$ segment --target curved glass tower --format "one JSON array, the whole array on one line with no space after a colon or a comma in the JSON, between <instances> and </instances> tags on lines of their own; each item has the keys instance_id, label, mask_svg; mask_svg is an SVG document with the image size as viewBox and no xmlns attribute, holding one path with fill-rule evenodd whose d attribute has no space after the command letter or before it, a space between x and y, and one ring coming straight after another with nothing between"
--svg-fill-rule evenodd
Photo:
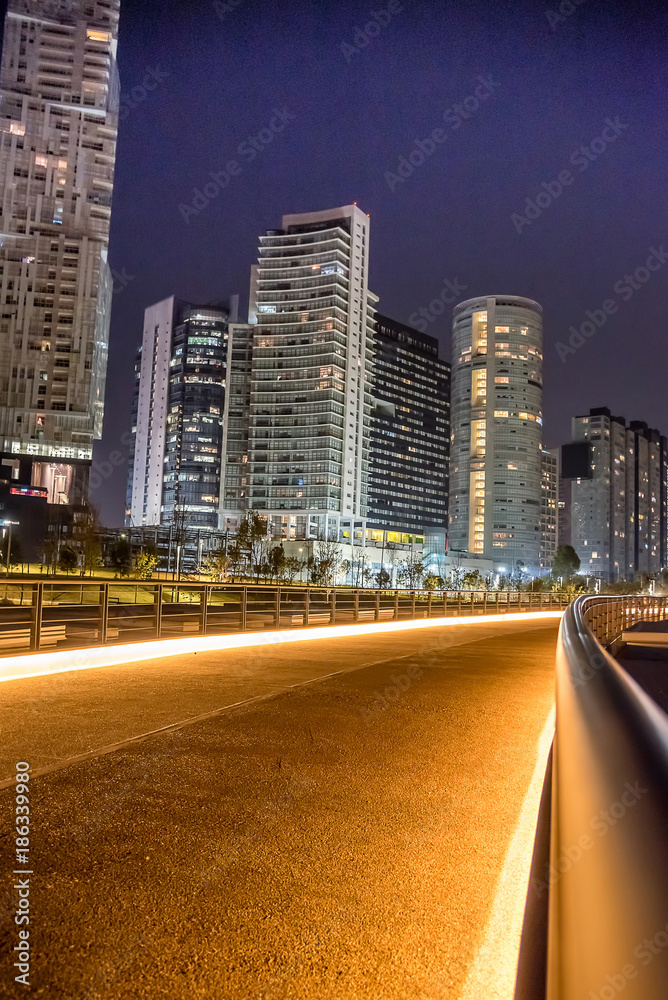
<instances>
[{"instance_id":1,"label":"curved glass tower","mask_svg":"<svg viewBox=\"0 0 668 1000\"><path fill-rule=\"evenodd\" d=\"M499 570L509 572L520 567L537 572L540 564L541 520L542 366L542 307L535 301L521 297L496 295L470 299L455 306L453 317L452 383L451 411L452 427L449 550L473 553L493 561Z\"/></svg>"}]
</instances>

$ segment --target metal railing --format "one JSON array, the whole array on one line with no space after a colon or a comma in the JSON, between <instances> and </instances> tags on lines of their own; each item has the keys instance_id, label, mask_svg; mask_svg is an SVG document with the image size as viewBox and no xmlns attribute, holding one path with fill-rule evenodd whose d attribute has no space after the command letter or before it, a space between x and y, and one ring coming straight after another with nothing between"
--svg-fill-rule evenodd
<instances>
[{"instance_id":1,"label":"metal railing","mask_svg":"<svg viewBox=\"0 0 668 1000\"><path fill-rule=\"evenodd\" d=\"M579 597L562 618L557 655L557 720L553 762L550 864L541 884L549 888L547 1000L569 1000L623 996L627 1000L659 1000L668 994L668 717L608 651L619 644L623 632L634 622L668 619L667 597ZM658 671L666 668L660 663L652 664Z\"/></svg>"},{"instance_id":2,"label":"metal railing","mask_svg":"<svg viewBox=\"0 0 668 1000\"><path fill-rule=\"evenodd\" d=\"M476 592L380 590L342 588L217 584L147 583L87 583L38 582L0 584L0 655L48 649L69 649L113 642L117 643L192 635L221 634L277 628L287 628L438 617L564 609L571 597L556 593Z\"/></svg>"}]
</instances>

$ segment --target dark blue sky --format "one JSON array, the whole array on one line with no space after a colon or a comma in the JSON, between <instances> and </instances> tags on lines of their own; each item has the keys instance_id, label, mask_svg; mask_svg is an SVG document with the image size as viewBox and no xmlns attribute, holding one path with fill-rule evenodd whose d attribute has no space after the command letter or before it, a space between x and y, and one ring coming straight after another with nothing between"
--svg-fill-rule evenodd
<instances>
[{"instance_id":1,"label":"dark blue sky","mask_svg":"<svg viewBox=\"0 0 668 1000\"><path fill-rule=\"evenodd\" d=\"M460 298L486 293L520 294L537 299L545 310L545 444L555 446L568 438L570 416L604 404L630 419L644 419L668 433L666 398L668 260L633 290L625 282L667 238L666 131L668 70L663 49L668 19L665 4L561 3L562 20L557 22L545 12L560 10L560 1L404 3L363 49L350 51L374 11L387 11L388 3L233 0L148 3L122 2L119 60L125 102L152 68L165 79L133 108L125 107L120 130L111 238L111 263L116 272L133 278L114 297L104 440L96 447L96 462L105 462L129 426L133 360L146 306L172 293L203 303L241 292L244 309L259 234L279 224L282 213L315 210L356 201L371 217L370 282L383 312L404 321L439 296L447 280L467 286ZM232 159L242 170L187 225L180 209ZM102 516L107 524L121 524L126 474L124 465L96 493ZM438 127L446 137L404 181L388 183L387 175ZM565 169L572 180L528 225L511 218ZM294 117L253 160L238 152L240 143L269 126L277 108ZM587 319L587 310L606 322L562 361L556 349ZM492 91L465 120L444 113L474 94L480 76L493 80ZM426 328L441 339L443 356L449 358L450 306ZM609 298L618 308L609 316L596 313ZM582 144L590 148L590 158L571 158Z\"/></svg>"}]
</instances>

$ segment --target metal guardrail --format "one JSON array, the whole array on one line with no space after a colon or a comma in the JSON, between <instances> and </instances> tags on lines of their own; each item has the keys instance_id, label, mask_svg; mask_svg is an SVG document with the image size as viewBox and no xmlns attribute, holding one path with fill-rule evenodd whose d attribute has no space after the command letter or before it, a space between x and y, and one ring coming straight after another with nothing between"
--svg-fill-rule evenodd
<instances>
[{"instance_id":1,"label":"metal guardrail","mask_svg":"<svg viewBox=\"0 0 668 1000\"><path fill-rule=\"evenodd\" d=\"M128 642L188 635L223 634L277 628L287 628L436 617L564 609L571 599L568 595L548 593L419 591L252 585L159 583L87 583L37 582L0 584L0 655L48 649L73 649L99 644Z\"/></svg>"},{"instance_id":2,"label":"metal guardrail","mask_svg":"<svg viewBox=\"0 0 668 1000\"><path fill-rule=\"evenodd\" d=\"M610 654L625 628L636 622L668 619L667 597L579 597L562 618L557 657L557 719L553 764L550 866L541 883L549 889L547 1000L614 1000L618 995L627 1000L664 1000L668 995L668 717Z\"/></svg>"}]
</instances>

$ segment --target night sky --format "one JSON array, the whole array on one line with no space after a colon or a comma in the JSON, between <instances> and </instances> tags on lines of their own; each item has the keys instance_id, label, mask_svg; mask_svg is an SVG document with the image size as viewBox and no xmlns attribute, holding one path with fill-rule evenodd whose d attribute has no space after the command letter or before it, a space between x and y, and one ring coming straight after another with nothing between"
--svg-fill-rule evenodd
<instances>
[{"instance_id":1,"label":"night sky","mask_svg":"<svg viewBox=\"0 0 668 1000\"><path fill-rule=\"evenodd\" d=\"M559 445L569 438L570 416L604 404L628 419L642 419L668 433L665 386L668 261L626 282L667 239L666 130L668 70L664 52L668 15L665 4L527 2L389 3L231 0L148 3L123 0L119 48L123 100L109 253L116 274L104 438L96 448L96 462L105 463L129 428L133 363L145 306L171 294L205 304L240 292L244 319L258 235L280 224L281 214L324 209L356 201L371 217L370 288L380 296L380 311L407 322L454 284L458 300L481 294L518 294L536 299L545 307L545 445ZM127 469L124 464L95 492L103 523L121 525ZM232 160L241 168L198 213L181 209ZM441 339L443 357L450 358L451 305L421 326ZM560 357L558 350L588 318L587 310L595 317L580 348ZM409 167L398 168L436 128L442 130ZM251 158L249 136L274 137ZM280 133L263 132L279 111L285 123ZM375 10L384 24L362 35ZM139 91L148 72L153 91ZM559 195L559 175L570 178ZM538 208L526 208L542 190Z\"/></svg>"}]
</instances>

